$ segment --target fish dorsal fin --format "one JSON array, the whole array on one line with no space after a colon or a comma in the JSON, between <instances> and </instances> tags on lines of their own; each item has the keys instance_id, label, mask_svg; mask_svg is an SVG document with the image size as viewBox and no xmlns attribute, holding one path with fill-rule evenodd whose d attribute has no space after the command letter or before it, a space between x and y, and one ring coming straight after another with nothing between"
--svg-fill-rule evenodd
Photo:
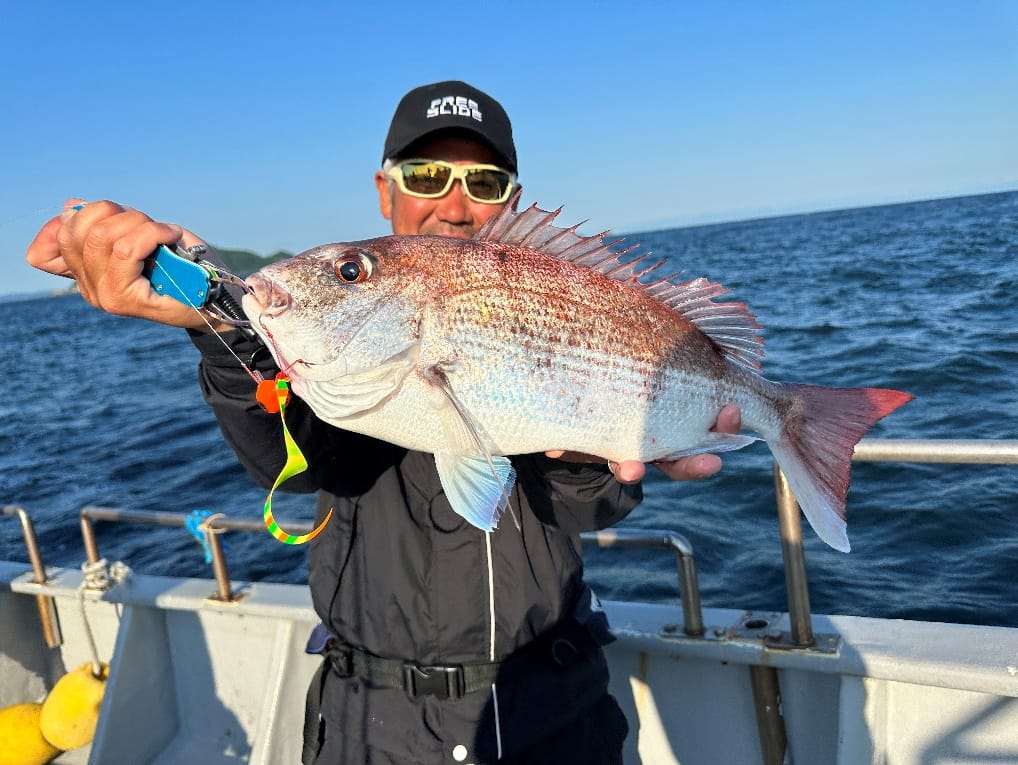
<instances>
[{"instance_id":1,"label":"fish dorsal fin","mask_svg":"<svg viewBox=\"0 0 1018 765\"><path fill-rule=\"evenodd\" d=\"M606 243L604 239L606 232L590 236L579 235L576 230L584 221L567 228L551 225L563 208L552 211L541 210L535 204L521 212L516 209L520 194L519 189L499 214L488 220L476 235L475 239L526 248L593 270L638 291L678 312L711 339L731 362L759 371L764 353L761 329L745 304L736 302L716 303L713 299L727 293L728 289L703 277L680 282L680 271L648 281L642 279L666 264L664 259L654 260L648 252L623 261L623 257L636 251L638 244L619 250L610 249L623 242L622 238Z\"/></svg>"}]
</instances>

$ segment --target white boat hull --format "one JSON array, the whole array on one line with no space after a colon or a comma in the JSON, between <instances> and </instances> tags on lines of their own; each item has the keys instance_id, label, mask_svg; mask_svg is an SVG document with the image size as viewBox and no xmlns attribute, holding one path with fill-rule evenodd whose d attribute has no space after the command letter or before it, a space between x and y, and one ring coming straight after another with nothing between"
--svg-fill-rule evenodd
<instances>
[{"instance_id":1,"label":"white boat hull","mask_svg":"<svg viewBox=\"0 0 1018 765\"><path fill-rule=\"evenodd\" d=\"M812 615L817 650L768 646L776 635L789 632L787 615L704 609L705 636L684 637L680 607L626 602L603 603L618 639L608 649L613 691L631 721L626 763L705 765L763 762L749 667L776 667L790 762L835 765L1018 762L1018 629L837 616ZM303 653L304 640L316 621L306 586L265 583L232 583L239 602L217 602L214 581L133 575L128 584L85 596L85 608L102 658L114 657L93 745L63 754L56 763L129 763L157 765L186 762L272 765L299 762L305 691L318 659ZM0 561L0 706L41 699L64 671L91 660L76 598L81 572L51 568L47 585L34 584L27 565ZM53 596L63 641L57 649L45 647L34 595Z\"/></svg>"}]
</instances>

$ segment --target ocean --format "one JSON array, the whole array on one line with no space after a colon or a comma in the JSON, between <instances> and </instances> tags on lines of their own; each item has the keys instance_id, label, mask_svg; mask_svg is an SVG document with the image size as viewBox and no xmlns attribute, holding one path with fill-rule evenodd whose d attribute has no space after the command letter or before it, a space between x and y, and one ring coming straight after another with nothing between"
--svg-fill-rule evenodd
<instances>
[{"instance_id":1,"label":"ocean","mask_svg":"<svg viewBox=\"0 0 1018 765\"><path fill-rule=\"evenodd\" d=\"M1018 191L994 194L763 219L627 235L692 276L706 276L733 289L728 298L746 302L764 327L767 353L763 371L767 378L841 386L893 387L913 393L917 399L876 426L872 437L938 439L1018 439ZM5 370L0 412L0 502L25 507L33 519L46 565L77 567L84 559L77 514L86 505L187 513L199 509L259 519L265 491L253 485L226 446L196 387L197 353L179 330L106 315L72 296L0 300ZM1018 626L1018 466L855 463L848 504L850 555L830 550L802 522L813 612ZM761 444L725 456L722 474L696 483L672 483L651 472L645 486L646 498L623 525L678 531L694 545L703 605L769 611L787 610L769 451ZM97 524L100 553L148 574L212 577L199 545L185 529L121 524ZM587 577L602 598L677 603L675 563L669 552L587 550ZM229 573L233 579L302 582L306 579L306 549L280 545L267 534L226 534ZM9 517L0 524L0 559L27 561L18 523ZM313 517L313 497L278 494L273 506L279 520Z\"/></svg>"}]
</instances>

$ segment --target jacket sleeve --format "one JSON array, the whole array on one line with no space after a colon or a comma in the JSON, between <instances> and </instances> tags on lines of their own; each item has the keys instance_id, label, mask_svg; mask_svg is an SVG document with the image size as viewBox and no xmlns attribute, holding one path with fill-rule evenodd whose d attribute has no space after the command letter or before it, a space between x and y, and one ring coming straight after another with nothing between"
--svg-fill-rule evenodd
<instances>
[{"instance_id":1,"label":"jacket sleeve","mask_svg":"<svg viewBox=\"0 0 1018 765\"><path fill-rule=\"evenodd\" d=\"M280 415L265 412L255 400L256 384L240 364L239 359L267 379L273 379L278 370L266 348L259 342L247 339L239 332L226 332L218 337L189 330L193 343L201 353L199 368L199 383L205 400L211 407L226 441L255 482L267 488L272 485L287 460ZM292 397L286 411L287 426L308 462L308 470L287 480L282 489L289 492L311 492L319 489L337 450L343 449L343 439L355 439L356 435L332 427L318 419L302 401Z\"/></svg>"},{"instance_id":2,"label":"jacket sleeve","mask_svg":"<svg viewBox=\"0 0 1018 765\"><path fill-rule=\"evenodd\" d=\"M546 457L542 454L529 454L514 459L520 488L534 512L542 522L560 527L569 534L602 529L623 520L642 500L642 484L620 484L605 465L572 463Z\"/></svg>"}]
</instances>

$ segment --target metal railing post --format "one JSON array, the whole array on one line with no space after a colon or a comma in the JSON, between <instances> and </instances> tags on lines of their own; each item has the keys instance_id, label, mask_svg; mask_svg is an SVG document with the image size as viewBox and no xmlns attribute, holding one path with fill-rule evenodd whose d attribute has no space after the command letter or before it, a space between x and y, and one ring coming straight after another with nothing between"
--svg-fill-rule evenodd
<instances>
[{"instance_id":1,"label":"metal railing post","mask_svg":"<svg viewBox=\"0 0 1018 765\"><path fill-rule=\"evenodd\" d=\"M688 540L676 532L650 529L612 528L594 532L585 532L580 534L581 540L594 543L603 548L610 547L642 547L659 546L671 550L675 556L679 581L679 591L684 620L683 629L686 634L692 636L704 635L704 626L693 549Z\"/></svg>"},{"instance_id":2,"label":"metal railing post","mask_svg":"<svg viewBox=\"0 0 1018 765\"><path fill-rule=\"evenodd\" d=\"M32 582L38 584L45 584L47 579L45 568L34 530L34 526L28 513L23 508L16 506L3 506L3 514L9 516L17 516L20 521L24 540L33 574ZM54 598L40 594L35 596L44 639L48 648L55 648L63 643Z\"/></svg>"},{"instance_id":3,"label":"metal railing post","mask_svg":"<svg viewBox=\"0 0 1018 765\"><path fill-rule=\"evenodd\" d=\"M777 672L774 667L768 666L750 665L751 682L763 763L767 765L783 765L787 750L787 734L781 710L780 695Z\"/></svg>"},{"instance_id":4,"label":"metal railing post","mask_svg":"<svg viewBox=\"0 0 1018 765\"><path fill-rule=\"evenodd\" d=\"M219 539L219 534L223 530L212 526L213 518L205 522L205 535L211 554L213 571L217 585L217 599L224 602L230 602L234 600L222 545Z\"/></svg>"},{"instance_id":5,"label":"metal railing post","mask_svg":"<svg viewBox=\"0 0 1018 765\"><path fill-rule=\"evenodd\" d=\"M781 546L785 573L791 636L793 644L800 647L807 647L814 644L807 580L802 541L802 531L800 511L796 498L792 492L782 471L776 464L774 470L775 487L781 536Z\"/></svg>"},{"instance_id":6,"label":"metal railing post","mask_svg":"<svg viewBox=\"0 0 1018 765\"><path fill-rule=\"evenodd\" d=\"M86 508L81 511L80 518L80 525L87 561L92 564L98 563L101 558L96 542L94 526L91 518L88 512L91 508Z\"/></svg>"}]
</instances>

